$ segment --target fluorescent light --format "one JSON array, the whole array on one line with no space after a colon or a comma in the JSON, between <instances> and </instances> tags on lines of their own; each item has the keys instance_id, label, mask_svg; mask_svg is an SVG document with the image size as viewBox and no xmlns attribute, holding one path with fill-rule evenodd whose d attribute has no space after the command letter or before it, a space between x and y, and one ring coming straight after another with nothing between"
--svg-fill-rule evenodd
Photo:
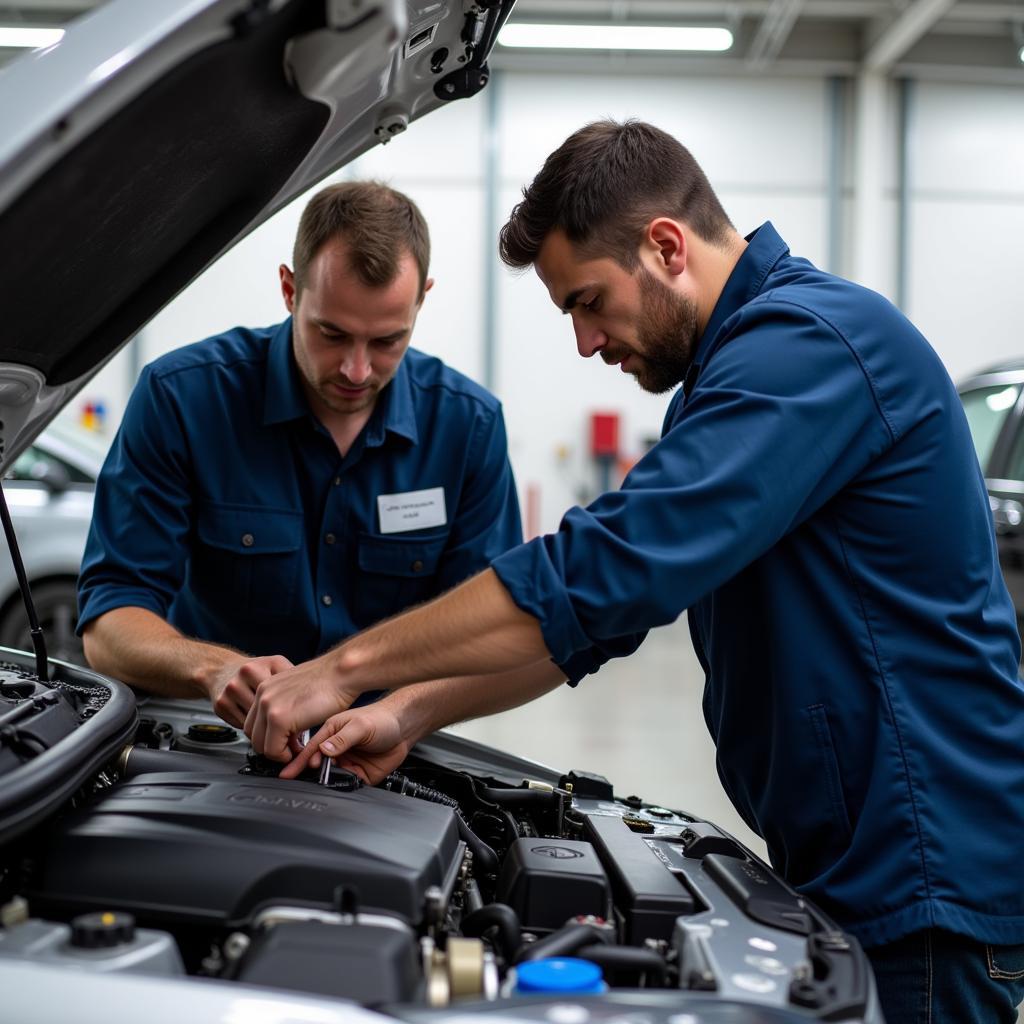
<instances>
[{"instance_id":1,"label":"fluorescent light","mask_svg":"<svg viewBox=\"0 0 1024 1024\"><path fill-rule=\"evenodd\" d=\"M1023 45L1019 53L1019 58L1023 63L1024 61L1024 47Z\"/></svg>"},{"instance_id":2,"label":"fluorescent light","mask_svg":"<svg viewBox=\"0 0 1024 1024\"><path fill-rule=\"evenodd\" d=\"M60 28L52 28L13 26L0 26L0 48L29 48L34 49L48 47L60 41L64 34L64 30Z\"/></svg>"},{"instance_id":3,"label":"fluorescent light","mask_svg":"<svg viewBox=\"0 0 1024 1024\"><path fill-rule=\"evenodd\" d=\"M718 27L674 26L647 26L628 24L573 24L507 23L498 36L499 44L510 47L569 49L677 51L725 51L733 45L733 35L728 29Z\"/></svg>"}]
</instances>

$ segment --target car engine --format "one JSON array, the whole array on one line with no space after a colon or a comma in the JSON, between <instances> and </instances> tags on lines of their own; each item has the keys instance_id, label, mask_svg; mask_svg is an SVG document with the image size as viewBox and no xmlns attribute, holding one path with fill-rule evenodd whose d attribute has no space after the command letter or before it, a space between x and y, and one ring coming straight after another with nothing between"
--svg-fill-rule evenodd
<instances>
[{"instance_id":1,"label":"car engine","mask_svg":"<svg viewBox=\"0 0 1024 1024\"><path fill-rule=\"evenodd\" d=\"M126 686L59 662L45 683L32 676L30 657L7 651L0 669L0 824L2 828L0 966L29 963L111 976L144 975L178 983L197 979L355 1003L401 1019L487 1013L573 1024L602 1017L594 1007L570 1019L565 1000L598 1000L617 1020L641 998L648 1021L880 1021L868 964L859 946L734 839L693 815L617 794L607 779L581 771L558 772L443 732L418 745L401 769L376 787L340 770L323 786L313 777L284 782L277 766L252 753L244 736L190 702L135 698ZM575 988L556 969L570 963Z\"/></svg>"}]
</instances>

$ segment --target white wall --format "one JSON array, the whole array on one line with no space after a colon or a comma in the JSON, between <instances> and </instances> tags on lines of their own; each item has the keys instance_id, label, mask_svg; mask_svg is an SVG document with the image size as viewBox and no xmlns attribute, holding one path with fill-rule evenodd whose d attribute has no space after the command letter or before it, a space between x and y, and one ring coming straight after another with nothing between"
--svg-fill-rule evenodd
<instances>
[{"instance_id":1,"label":"white wall","mask_svg":"<svg viewBox=\"0 0 1024 1024\"><path fill-rule=\"evenodd\" d=\"M955 379L1005 357L1024 355L1024 332L1020 327L1021 301L1024 290L1024 88L922 83L915 85L910 129L909 171L910 175L908 313L933 344Z\"/></svg>"}]
</instances>

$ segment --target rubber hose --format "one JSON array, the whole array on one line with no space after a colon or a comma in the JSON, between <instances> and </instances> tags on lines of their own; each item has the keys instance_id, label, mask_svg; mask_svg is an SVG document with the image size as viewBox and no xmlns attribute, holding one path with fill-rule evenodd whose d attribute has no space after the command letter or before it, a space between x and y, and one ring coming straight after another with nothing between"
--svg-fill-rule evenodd
<instances>
[{"instance_id":1,"label":"rubber hose","mask_svg":"<svg viewBox=\"0 0 1024 1024\"><path fill-rule=\"evenodd\" d=\"M482 797L494 803L504 806L528 806L533 805L547 807L556 805L558 795L552 791L521 788L498 789L487 787L480 787L479 792Z\"/></svg>"},{"instance_id":2,"label":"rubber hose","mask_svg":"<svg viewBox=\"0 0 1024 1024\"><path fill-rule=\"evenodd\" d=\"M455 816L461 838L465 841L473 855L475 863L482 872L489 874L495 874L498 869L498 858L496 852L488 845L473 831L460 812L457 811Z\"/></svg>"},{"instance_id":3,"label":"rubber hose","mask_svg":"<svg viewBox=\"0 0 1024 1024\"><path fill-rule=\"evenodd\" d=\"M230 758L177 751L158 750L137 746L129 746L123 750L119 760L120 773L125 779L146 773L154 772L181 772L226 773L237 774L244 761Z\"/></svg>"},{"instance_id":4,"label":"rubber hose","mask_svg":"<svg viewBox=\"0 0 1024 1024\"><path fill-rule=\"evenodd\" d=\"M615 970L633 971L645 974L658 987L664 987L667 967L663 957L653 950L629 946L595 944L576 951L575 956L590 961L604 968Z\"/></svg>"},{"instance_id":5,"label":"rubber hose","mask_svg":"<svg viewBox=\"0 0 1024 1024\"><path fill-rule=\"evenodd\" d=\"M461 923L462 934L469 937L479 937L492 928L496 929L496 943L506 959L511 962L521 945L521 927L518 915L510 906L500 903L491 903L468 915Z\"/></svg>"},{"instance_id":6,"label":"rubber hose","mask_svg":"<svg viewBox=\"0 0 1024 1024\"><path fill-rule=\"evenodd\" d=\"M516 962L525 962L544 958L570 955L582 948L595 943L605 944L611 941L613 934L610 929L602 929L586 923L571 922L554 933L523 948L516 958Z\"/></svg>"}]
</instances>

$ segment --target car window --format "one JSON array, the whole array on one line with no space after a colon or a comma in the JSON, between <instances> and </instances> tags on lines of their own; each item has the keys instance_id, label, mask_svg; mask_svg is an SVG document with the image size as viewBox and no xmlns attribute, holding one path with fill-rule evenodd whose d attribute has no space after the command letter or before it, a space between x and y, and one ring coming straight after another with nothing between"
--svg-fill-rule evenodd
<instances>
[{"instance_id":1,"label":"car window","mask_svg":"<svg viewBox=\"0 0 1024 1024\"><path fill-rule=\"evenodd\" d=\"M94 483L93 478L72 464L49 453L44 452L35 446L30 446L15 461L8 472L7 478L13 480L38 481L55 475L69 483Z\"/></svg>"},{"instance_id":2,"label":"car window","mask_svg":"<svg viewBox=\"0 0 1024 1024\"><path fill-rule=\"evenodd\" d=\"M1013 480L1024 481L1024 435L1018 433L1014 443L1008 466L1004 475L1009 479Z\"/></svg>"},{"instance_id":3,"label":"car window","mask_svg":"<svg viewBox=\"0 0 1024 1024\"><path fill-rule=\"evenodd\" d=\"M960 393L980 465L986 469L1000 430L1007 416L1016 403L1021 388L1020 384L1001 385L983 387Z\"/></svg>"}]
</instances>

